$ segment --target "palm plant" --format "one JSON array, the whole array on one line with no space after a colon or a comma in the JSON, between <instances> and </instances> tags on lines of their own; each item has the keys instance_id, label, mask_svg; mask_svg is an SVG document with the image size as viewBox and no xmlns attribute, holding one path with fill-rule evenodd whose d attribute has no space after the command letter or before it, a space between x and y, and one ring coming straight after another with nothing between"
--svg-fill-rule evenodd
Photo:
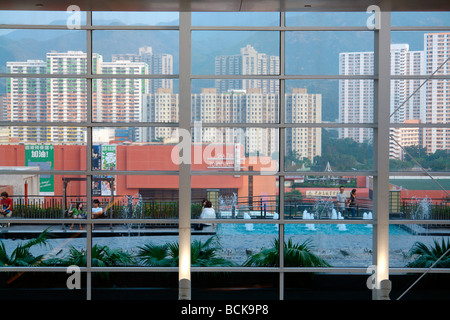
<instances>
[{"instance_id":1,"label":"palm plant","mask_svg":"<svg viewBox=\"0 0 450 320\"><path fill-rule=\"evenodd\" d=\"M324 260L311 252L311 240L309 239L300 244L293 243L292 239L289 239L287 243L284 243L284 263L285 267L330 267L330 265ZM274 239L271 248L264 248L258 253L252 255L244 262L244 266L269 267L275 267L279 266L279 239Z\"/></svg>"},{"instance_id":2,"label":"palm plant","mask_svg":"<svg viewBox=\"0 0 450 320\"><path fill-rule=\"evenodd\" d=\"M407 264L407 267L416 268L429 268L440 258L442 259L433 267L440 268L450 268L450 252L447 252L450 248L450 241L445 242L443 238L441 244L436 240L434 240L434 246L428 247L422 242L416 242L413 246L410 251L410 256L416 255L418 256L414 261ZM443 257L442 257L446 252L448 253Z\"/></svg>"},{"instance_id":3,"label":"palm plant","mask_svg":"<svg viewBox=\"0 0 450 320\"><path fill-rule=\"evenodd\" d=\"M179 245L177 241L162 245L158 245L148 244L139 248L138 258L147 266L170 266L174 267L178 266L179 256ZM191 266L234 266L232 262L217 256L217 251L220 247L217 241L216 242L214 237L210 237L206 242L203 242L198 240L194 240L191 245Z\"/></svg>"},{"instance_id":4,"label":"palm plant","mask_svg":"<svg viewBox=\"0 0 450 320\"><path fill-rule=\"evenodd\" d=\"M107 246L94 245L92 248L92 252L91 263L92 267L105 267L118 266L131 265L135 264L134 260L130 254L121 250L112 249ZM80 267L84 267L87 266L87 251L83 249L79 250L74 247L70 247L69 253L67 257L63 259L53 259L48 262L48 264L52 263L52 264L61 266L65 266L76 265ZM94 274L101 278L108 279L110 274L107 272L101 272Z\"/></svg>"},{"instance_id":5,"label":"palm plant","mask_svg":"<svg viewBox=\"0 0 450 320\"><path fill-rule=\"evenodd\" d=\"M178 266L178 249L177 251L178 244L176 243L160 245L155 245L150 243L143 246L144 247L139 247L138 258L144 265L154 267L174 267Z\"/></svg>"},{"instance_id":6,"label":"palm plant","mask_svg":"<svg viewBox=\"0 0 450 320\"><path fill-rule=\"evenodd\" d=\"M213 266L232 266L235 264L228 260L221 258L217 256L217 251L220 247L219 242L215 241L215 237L211 237L204 243L200 242L202 241L194 240L191 246L191 264L194 266L208 267Z\"/></svg>"},{"instance_id":7,"label":"palm plant","mask_svg":"<svg viewBox=\"0 0 450 320\"><path fill-rule=\"evenodd\" d=\"M111 249L107 246L100 246L96 244L92 248L92 254L91 263L92 267L103 267L118 266L129 265L134 263L131 255L128 253L121 250ZM69 254L67 258L61 261L61 264L66 265L87 266L87 257L86 250L79 250L73 247L70 248Z\"/></svg>"},{"instance_id":8,"label":"palm plant","mask_svg":"<svg viewBox=\"0 0 450 320\"><path fill-rule=\"evenodd\" d=\"M35 256L29 251L33 246L40 245L46 245L49 235L47 229L46 229L36 238L28 240L25 244L19 244L13 251L9 256L7 252L3 241L0 241L0 266L36 266L42 263L45 257L43 254Z\"/></svg>"}]
</instances>

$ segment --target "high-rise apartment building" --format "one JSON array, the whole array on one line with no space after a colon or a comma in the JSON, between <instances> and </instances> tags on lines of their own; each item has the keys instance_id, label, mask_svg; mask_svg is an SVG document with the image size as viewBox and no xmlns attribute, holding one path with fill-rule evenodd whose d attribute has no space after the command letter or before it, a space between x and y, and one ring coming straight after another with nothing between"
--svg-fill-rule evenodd
<instances>
[{"instance_id":1,"label":"high-rise apartment building","mask_svg":"<svg viewBox=\"0 0 450 320\"><path fill-rule=\"evenodd\" d=\"M156 93L143 94L142 121L147 122L154 122L161 123L161 126L155 127L148 127L142 128L142 133L141 142L154 142L158 141L167 142L171 141L178 142L177 129L172 127L164 126L164 123L174 123L179 122L179 94L174 94L172 88L159 88Z\"/></svg>"},{"instance_id":2,"label":"high-rise apartment building","mask_svg":"<svg viewBox=\"0 0 450 320\"><path fill-rule=\"evenodd\" d=\"M7 108L8 104L7 103L7 94L0 94L0 121L7 121L8 117Z\"/></svg>"},{"instance_id":3,"label":"high-rise apartment building","mask_svg":"<svg viewBox=\"0 0 450 320\"><path fill-rule=\"evenodd\" d=\"M373 105L373 80L357 79L339 80L339 123L372 123L374 114ZM416 92L415 91L421 85L421 80L399 79L392 79L391 84L391 101L390 105L391 123L403 123L407 120L422 120L424 115L423 108L425 97L425 88L423 87ZM424 73L424 51L409 51L409 44L391 44L391 75L419 75ZM374 71L374 57L373 52L346 52L340 54L339 66L341 75L372 75ZM373 135L372 128L339 128L339 138L351 138L358 142L371 142ZM398 146L391 141L392 156L401 154ZM407 98L415 92L412 98Z\"/></svg>"},{"instance_id":4,"label":"high-rise apartment building","mask_svg":"<svg viewBox=\"0 0 450 320\"><path fill-rule=\"evenodd\" d=\"M230 79L216 80L216 87L218 94L230 90L242 89L244 90L256 88L260 88L262 93L266 94L279 92L279 84L277 80L265 79L251 79L251 75L277 75L280 71L280 63L279 56L275 56L257 52L251 45L247 45L246 47L242 48L240 54L236 55L227 55L217 56L215 59L215 75L249 75L249 79Z\"/></svg>"},{"instance_id":5,"label":"high-rise apartment building","mask_svg":"<svg viewBox=\"0 0 450 320\"><path fill-rule=\"evenodd\" d=\"M93 104L94 108L93 117L94 121L103 122L141 122L143 115L143 96L148 93L148 79L141 79L117 77L119 78L110 78L96 79L93 92ZM117 75L141 75L148 74L148 65L144 62L132 62L128 60L119 60L112 62L102 62L100 66L100 70L102 74ZM143 127L141 127L133 132L135 141L141 141Z\"/></svg>"},{"instance_id":6,"label":"high-rise apartment building","mask_svg":"<svg viewBox=\"0 0 450 320\"><path fill-rule=\"evenodd\" d=\"M152 75L173 75L173 55L165 53L159 54L154 54L151 46L146 46L139 48L139 54L128 53L126 54L112 54L112 62L115 62L119 60L127 60L131 62L143 62L147 63L148 67L148 73ZM150 79L148 82L148 93L156 93L159 88L173 88L173 79Z\"/></svg>"},{"instance_id":7,"label":"high-rise apartment building","mask_svg":"<svg viewBox=\"0 0 450 320\"><path fill-rule=\"evenodd\" d=\"M307 93L307 88L294 88L291 93L286 93L285 103L286 107L286 121L293 123L322 123L322 94L313 94ZM321 135L321 128L297 127L286 129L286 144L288 151L291 151L299 157L302 158L309 158L312 162L315 156L320 156L322 149L321 144L322 140Z\"/></svg>"},{"instance_id":8,"label":"high-rise apartment building","mask_svg":"<svg viewBox=\"0 0 450 320\"><path fill-rule=\"evenodd\" d=\"M368 123L373 121L373 80L360 80L346 79L344 80L339 80L339 123ZM339 54L339 71L340 75L368 75L373 74L373 52L347 52ZM339 128L339 138L351 138L361 143L372 139L372 133L370 129L364 128Z\"/></svg>"},{"instance_id":9,"label":"high-rise apartment building","mask_svg":"<svg viewBox=\"0 0 450 320\"><path fill-rule=\"evenodd\" d=\"M390 128L391 141L390 142L390 153L389 155L391 159L405 160L405 153L403 149L404 148L407 147L417 146L421 147L423 144L423 134L422 130L418 127L403 127L399 128ZM405 124L419 124L421 120L415 120L405 120ZM403 148L402 148L397 144L400 144ZM395 139L395 141L392 140Z\"/></svg>"},{"instance_id":10,"label":"high-rise apartment building","mask_svg":"<svg viewBox=\"0 0 450 320\"><path fill-rule=\"evenodd\" d=\"M446 79L435 79L427 82L427 88L425 112L425 122L436 124L448 124L450 120L450 109L449 105L450 97L450 80ZM450 62L443 64L450 54L450 32L444 33L429 33L424 35L424 44L426 55L426 74L430 75L440 67L435 75L446 75L450 74ZM424 131L424 142L428 153L433 153L439 150L448 150L450 145L450 130L446 128L426 128Z\"/></svg>"},{"instance_id":11,"label":"high-rise apartment building","mask_svg":"<svg viewBox=\"0 0 450 320\"><path fill-rule=\"evenodd\" d=\"M428 81L418 90L424 79L392 79L391 84L391 123L405 123L413 120L422 123L447 124L450 117L448 105L450 90L450 82L446 79L433 79ZM450 68L449 63L444 64L450 53L450 33L428 33L424 35L424 51L409 51L408 44L391 44L391 75L430 75L437 70L436 75L449 74ZM373 118L371 95L363 94L373 90L373 82L369 80L340 80L339 119L340 123L362 123L371 122ZM364 75L373 73L373 53L369 52L340 53L340 75ZM413 138L421 146L426 147L428 153L433 153L439 150L448 150L450 140L448 128L426 128L414 133L419 139ZM349 137L359 142L371 140L371 130L362 128L341 128L338 135L342 138ZM391 140L390 157L399 159L403 156L400 147ZM407 141L400 135L410 131L392 129L391 133L397 141Z\"/></svg>"},{"instance_id":12,"label":"high-rise apartment building","mask_svg":"<svg viewBox=\"0 0 450 320\"><path fill-rule=\"evenodd\" d=\"M94 110L93 115L94 121L103 122L138 122L142 121L142 96L148 92L148 79L140 79L117 77L119 78L103 78L94 80L93 99ZM102 74L117 75L125 75L148 74L148 67L146 63L140 62L131 62L127 60L122 60L113 62L102 62L100 68Z\"/></svg>"},{"instance_id":13,"label":"high-rise apartment building","mask_svg":"<svg viewBox=\"0 0 450 320\"><path fill-rule=\"evenodd\" d=\"M235 90L230 90L226 92L218 93L216 89L212 88L203 88L201 94L191 94L192 114L192 120L204 123L269 123L277 121L279 105L278 98L278 94L262 94L261 89ZM246 146L245 153L253 155L268 156L278 151L278 141L275 137L274 130L270 129L256 128L229 128L203 127L201 133L197 131L197 137L194 133L194 142L231 144L236 143Z\"/></svg>"},{"instance_id":14,"label":"high-rise apartment building","mask_svg":"<svg viewBox=\"0 0 450 320\"><path fill-rule=\"evenodd\" d=\"M83 122L87 120L87 94L86 81L75 77L71 78L69 74L83 74L87 72L86 53L79 51L70 51L66 52L48 52L45 61L29 60L25 62L7 62L8 73L64 74L68 77L54 78L8 78L7 111L6 116L8 121L46 122ZM149 91L148 79L130 79L119 77L117 78L101 78L93 80L92 92L93 106L92 111L93 121L104 122L137 122L142 121L143 96ZM47 127L11 127L10 138L26 142L36 142L84 143L86 138L84 131L76 126L64 127L55 125ZM118 60L114 62L104 62L101 55L94 54L92 66L94 74L149 74L147 62L134 62L126 60ZM136 141L140 140L141 132L137 130L135 136Z\"/></svg>"},{"instance_id":15,"label":"high-rise apartment building","mask_svg":"<svg viewBox=\"0 0 450 320\"><path fill-rule=\"evenodd\" d=\"M47 101L46 78L7 78L6 113L5 121L42 122L47 121ZM47 138L47 128L39 126L11 126L9 134L10 141L31 142L45 142ZM7 72L14 74L45 74L47 65L43 60L28 60L24 62L7 62Z\"/></svg>"},{"instance_id":16,"label":"high-rise apartment building","mask_svg":"<svg viewBox=\"0 0 450 320\"><path fill-rule=\"evenodd\" d=\"M215 88L203 88L201 93L191 95L192 123L277 123L279 114L279 94L263 94L260 89L234 90L219 94ZM275 154L279 149L277 130L262 128L226 128L205 126L193 131L193 143L244 144L246 154L250 155L269 156ZM164 122L178 122L178 96L167 89L159 89L156 94L147 94L144 98L144 121L153 122L162 122L161 127L147 129L142 140L147 142L156 141L172 141L174 131L171 127L164 128ZM292 94L286 94L287 117L292 118L294 123L321 123L321 94L310 94L304 89L293 89ZM303 157L311 159L321 154L321 128L292 128L287 134L286 142L288 150L294 150Z\"/></svg>"},{"instance_id":17,"label":"high-rise apartment building","mask_svg":"<svg viewBox=\"0 0 450 320\"><path fill-rule=\"evenodd\" d=\"M87 95L86 80L77 78L48 78L47 83L47 121L52 122L82 122L87 120ZM57 52L52 51L47 54L47 74L81 74L86 73L87 68L86 57L86 53L79 51ZM51 126L49 130L48 140L54 143L73 143L77 144L86 142L85 131L77 126L71 127ZM98 65L98 60L102 58L96 54L93 58L94 65Z\"/></svg>"},{"instance_id":18,"label":"high-rise apartment building","mask_svg":"<svg viewBox=\"0 0 450 320\"><path fill-rule=\"evenodd\" d=\"M403 123L407 120L419 120L423 121L423 114L425 99L425 87L421 87L418 92L414 93L420 86L423 80L397 79L391 79L391 123ZM425 55L423 51L409 51L409 44L391 44L391 75L423 75L425 71Z\"/></svg>"}]
</instances>

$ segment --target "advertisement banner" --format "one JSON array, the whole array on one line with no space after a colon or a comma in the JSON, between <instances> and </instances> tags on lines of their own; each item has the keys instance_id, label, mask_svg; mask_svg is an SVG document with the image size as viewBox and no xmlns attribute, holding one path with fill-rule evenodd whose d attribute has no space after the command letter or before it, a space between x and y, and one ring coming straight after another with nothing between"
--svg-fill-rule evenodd
<instances>
[{"instance_id":1,"label":"advertisement banner","mask_svg":"<svg viewBox=\"0 0 450 320\"><path fill-rule=\"evenodd\" d=\"M111 171L116 170L116 146L114 145L103 145L101 149L101 158L102 170L109 170Z\"/></svg>"},{"instance_id":2,"label":"advertisement banner","mask_svg":"<svg viewBox=\"0 0 450 320\"><path fill-rule=\"evenodd\" d=\"M101 146L99 145L95 145L93 146L92 147L92 170L95 171L101 170ZM101 181L95 180L92 183L92 195L95 196L100 196L101 194ZM93 178L99 178L103 176L98 175L94 175Z\"/></svg>"},{"instance_id":3,"label":"advertisement banner","mask_svg":"<svg viewBox=\"0 0 450 320\"><path fill-rule=\"evenodd\" d=\"M114 145L102 145L101 148L101 162L102 170L105 170L112 171L116 170L116 146ZM104 196L111 195L111 189L110 184L106 181L102 181L101 184L101 195ZM115 178L115 176L103 176L109 178L111 178L109 177ZM116 194L114 189L114 195Z\"/></svg>"},{"instance_id":4,"label":"advertisement banner","mask_svg":"<svg viewBox=\"0 0 450 320\"><path fill-rule=\"evenodd\" d=\"M54 145L25 145L25 166L39 166L41 170L54 170ZM54 176L41 174L40 177L40 188L39 186L40 195L54 195Z\"/></svg>"}]
</instances>

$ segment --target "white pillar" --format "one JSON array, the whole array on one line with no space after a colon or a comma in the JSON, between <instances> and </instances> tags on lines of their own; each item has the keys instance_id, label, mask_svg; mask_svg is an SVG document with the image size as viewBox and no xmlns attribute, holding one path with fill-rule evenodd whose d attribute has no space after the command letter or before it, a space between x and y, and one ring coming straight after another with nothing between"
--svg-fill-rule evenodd
<instances>
[{"instance_id":1,"label":"white pillar","mask_svg":"<svg viewBox=\"0 0 450 320\"><path fill-rule=\"evenodd\" d=\"M191 166L190 162L191 156L191 141L189 138L189 147L183 149L183 152L189 154L183 154L183 159L190 159L186 162L179 163L179 300L190 300L191 296L190 276L191 272L191 189ZM180 130L186 130L191 134L191 107L190 103L191 91L191 81L190 77L191 71L191 12L180 12L179 38L180 46L180 67L179 82L180 86L179 101L179 126Z\"/></svg>"},{"instance_id":2,"label":"white pillar","mask_svg":"<svg viewBox=\"0 0 450 320\"><path fill-rule=\"evenodd\" d=\"M373 258L373 263L376 267L376 290L373 290L373 299L380 299L379 292L381 281L389 279L389 148L390 104L390 29L391 17L389 11L381 11L379 15L380 19L379 24L379 28L374 30L375 42L374 54L375 74L377 77L374 84L374 122L378 124L374 131L374 163L377 173L374 179L374 201L375 220L373 238L374 253Z\"/></svg>"}]
</instances>

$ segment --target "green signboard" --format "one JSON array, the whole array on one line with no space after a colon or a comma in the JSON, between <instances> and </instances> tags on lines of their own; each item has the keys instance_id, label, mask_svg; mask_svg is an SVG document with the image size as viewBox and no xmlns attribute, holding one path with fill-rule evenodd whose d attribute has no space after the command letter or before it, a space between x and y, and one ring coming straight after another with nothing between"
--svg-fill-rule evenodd
<instances>
[{"instance_id":1,"label":"green signboard","mask_svg":"<svg viewBox=\"0 0 450 320\"><path fill-rule=\"evenodd\" d=\"M40 167L40 170L54 170L54 145L25 145L25 166L36 166ZM54 195L54 176L50 175L40 174L40 195Z\"/></svg>"}]
</instances>

